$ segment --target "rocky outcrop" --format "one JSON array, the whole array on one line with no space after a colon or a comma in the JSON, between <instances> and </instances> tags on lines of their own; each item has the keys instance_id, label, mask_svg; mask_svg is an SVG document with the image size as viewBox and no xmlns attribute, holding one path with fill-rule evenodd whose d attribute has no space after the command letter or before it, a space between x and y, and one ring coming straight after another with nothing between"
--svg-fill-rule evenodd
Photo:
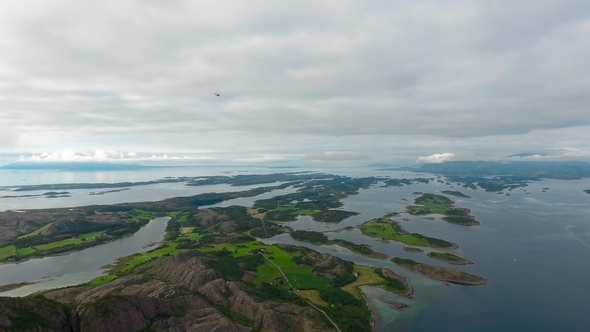
<instances>
[{"instance_id":1,"label":"rocky outcrop","mask_svg":"<svg viewBox=\"0 0 590 332\"><path fill-rule=\"evenodd\" d=\"M120 218L116 213L103 213L90 215L86 215L83 210L75 209L44 209L40 210L29 210L20 212L8 211L0 212L0 246L7 244L19 236L30 233L49 223L53 223L46 229L41 232L42 235L51 236L58 234L82 232L88 229L93 229L104 228L109 225L125 224L127 220Z\"/></svg>"},{"instance_id":2,"label":"rocky outcrop","mask_svg":"<svg viewBox=\"0 0 590 332\"><path fill-rule=\"evenodd\" d=\"M21 327L23 322L32 322L22 331L125 331L130 332L146 330L152 331L247 332L253 329L266 332L276 331L281 332L334 331L331 325L325 321L319 312L312 308L289 303L257 300L256 295L259 291L252 286L236 281L224 280L216 271L209 268L206 263L216 258L193 251L188 251L169 257L164 257L136 268L134 274L120 277L106 284L94 287L82 286L53 291L44 294L47 298L38 297L27 299L0 298L0 331L9 330L13 326ZM22 308L34 308L36 320L31 318L31 312ZM72 311L66 310L62 304L48 299L68 304Z\"/></svg>"},{"instance_id":3,"label":"rocky outcrop","mask_svg":"<svg viewBox=\"0 0 590 332\"><path fill-rule=\"evenodd\" d=\"M226 285L226 281L222 279L217 279L206 284L198 288L198 292L203 295L207 298L212 302L218 305L225 305L229 302L225 296L228 292Z\"/></svg>"},{"instance_id":4,"label":"rocky outcrop","mask_svg":"<svg viewBox=\"0 0 590 332\"><path fill-rule=\"evenodd\" d=\"M393 262L401 267L410 271L418 273L433 279L457 284L468 285L483 285L487 284L487 279L477 275L473 275L456 269L451 268L434 266L417 262L410 259L404 259L396 257L391 260Z\"/></svg>"},{"instance_id":5,"label":"rocky outcrop","mask_svg":"<svg viewBox=\"0 0 590 332\"><path fill-rule=\"evenodd\" d=\"M69 319L70 317L68 311L61 304L42 298L0 298L0 331L30 331L41 332L72 331Z\"/></svg>"},{"instance_id":6,"label":"rocky outcrop","mask_svg":"<svg viewBox=\"0 0 590 332\"><path fill-rule=\"evenodd\" d=\"M327 277L331 279L336 276L341 275L348 274L347 268L345 266L345 262L339 258L330 255L325 253L320 253L303 248L302 249L300 259L303 264L310 267L315 274L320 275ZM349 267L352 269L352 266Z\"/></svg>"},{"instance_id":7,"label":"rocky outcrop","mask_svg":"<svg viewBox=\"0 0 590 332\"><path fill-rule=\"evenodd\" d=\"M139 267L138 271L153 275L166 280L172 284L183 285L194 291L198 290L202 286L210 282L221 278L220 274L216 271L207 267L206 262L212 258L205 257L197 251L186 251L170 257L166 257Z\"/></svg>"},{"instance_id":8,"label":"rocky outcrop","mask_svg":"<svg viewBox=\"0 0 590 332\"><path fill-rule=\"evenodd\" d=\"M230 297L231 311L239 314L254 322L256 326L261 326L261 332L280 331L334 331L331 327L326 326L321 320L320 313L310 308L305 308L289 303L279 303L271 301L266 301L262 303L258 303L247 293L234 284L229 288L235 293Z\"/></svg>"},{"instance_id":9,"label":"rocky outcrop","mask_svg":"<svg viewBox=\"0 0 590 332\"><path fill-rule=\"evenodd\" d=\"M244 332L252 330L235 323L201 299L190 295L169 299L161 299L150 297L125 297L117 296L104 298L87 306L79 307L74 314L75 328L80 331L96 332L109 331L140 331L148 328L157 331L215 331Z\"/></svg>"}]
</instances>

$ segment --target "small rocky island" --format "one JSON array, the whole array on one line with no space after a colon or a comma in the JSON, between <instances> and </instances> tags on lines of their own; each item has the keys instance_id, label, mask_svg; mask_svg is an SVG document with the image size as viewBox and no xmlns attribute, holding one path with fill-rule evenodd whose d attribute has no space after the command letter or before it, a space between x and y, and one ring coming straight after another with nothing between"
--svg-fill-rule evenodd
<instances>
[{"instance_id":1,"label":"small rocky island","mask_svg":"<svg viewBox=\"0 0 590 332\"><path fill-rule=\"evenodd\" d=\"M406 259L395 257L391 261L401 267L410 271L418 273L433 279L456 284L467 285L486 285L488 280L480 276L470 274L456 269L443 267L439 267L421 263L415 261L410 259Z\"/></svg>"},{"instance_id":2,"label":"small rocky island","mask_svg":"<svg viewBox=\"0 0 590 332\"><path fill-rule=\"evenodd\" d=\"M466 259L450 253L431 252L426 255L434 259L445 262L450 264L459 265L466 265L473 264L472 262Z\"/></svg>"}]
</instances>

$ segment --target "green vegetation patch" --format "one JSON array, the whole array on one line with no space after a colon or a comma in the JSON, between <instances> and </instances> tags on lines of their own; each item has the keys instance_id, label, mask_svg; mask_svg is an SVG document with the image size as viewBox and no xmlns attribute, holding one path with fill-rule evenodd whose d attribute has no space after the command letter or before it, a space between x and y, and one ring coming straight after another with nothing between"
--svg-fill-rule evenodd
<instances>
[{"instance_id":1,"label":"green vegetation patch","mask_svg":"<svg viewBox=\"0 0 590 332\"><path fill-rule=\"evenodd\" d=\"M311 268L298 265L293 259L301 253L297 251L290 252L273 245L266 245L260 242L252 241L252 242L236 244L226 243L218 244L210 248L206 248L200 249L200 251L213 254L220 251L227 251L235 258L244 258L248 256L258 255L263 259L262 264L257 266L256 270L258 277L252 282L256 285L272 282L283 277L279 270L274 264L278 265L283 271L293 286L299 289L318 289L330 285L330 279L322 276L318 276L313 273ZM239 272L233 270L234 276ZM263 258L268 258L272 263Z\"/></svg>"},{"instance_id":2,"label":"green vegetation patch","mask_svg":"<svg viewBox=\"0 0 590 332\"><path fill-rule=\"evenodd\" d=\"M362 233L368 236L385 240L391 240L414 246L441 248L453 248L457 246L450 242L439 239L429 237L416 233L409 233L398 224L400 223L385 217L365 222L359 227Z\"/></svg>"},{"instance_id":3,"label":"green vegetation patch","mask_svg":"<svg viewBox=\"0 0 590 332\"><path fill-rule=\"evenodd\" d=\"M112 274L107 274L109 275L102 276L94 279L87 284L90 286L97 286L105 284L110 282L118 278L116 275Z\"/></svg>"},{"instance_id":4,"label":"green vegetation patch","mask_svg":"<svg viewBox=\"0 0 590 332\"><path fill-rule=\"evenodd\" d=\"M18 239L26 238L27 237L34 236L39 234L43 231L50 227L53 223L50 223L43 226L32 232L18 237Z\"/></svg>"},{"instance_id":5,"label":"green vegetation patch","mask_svg":"<svg viewBox=\"0 0 590 332\"><path fill-rule=\"evenodd\" d=\"M385 281L381 284L383 288L387 290L398 294L404 296L408 296L408 294L414 292L411 288L404 283L404 278L400 276L395 274L391 271L387 269L379 268L375 269L375 273Z\"/></svg>"},{"instance_id":6,"label":"green vegetation patch","mask_svg":"<svg viewBox=\"0 0 590 332\"><path fill-rule=\"evenodd\" d=\"M339 288L325 288L319 290L319 294L322 300L326 302L328 305L324 310L336 323L342 332L369 332L372 330L371 323L371 313L363 299L358 299L347 292Z\"/></svg>"},{"instance_id":7,"label":"green vegetation patch","mask_svg":"<svg viewBox=\"0 0 590 332\"><path fill-rule=\"evenodd\" d=\"M358 276L357 280L342 287L342 289L355 297L355 298L360 299L362 298L361 293L358 287L364 285L378 285L382 284L385 280L378 275L373 267L354 265L354 271Z\"/></svg>"},{"instance_id":8,"label":"green vegetation patch","mask_svg":"<svg viewBox=\"0 0 590 332\"><path fill-rule=\"evenodd\" d=\"M106 231L99 231L97 232L87 233L79 236L64 240L53 242L47 243L33 247L38 250L48 250L73 244L81 244L87 241L90 242L95 242L97 238Z\"/></svg>"},{"instance_id":9,"label":"green vegetation patch","mask_svg":"<svg viewBox=\"0 0 590 332\"><path fill-rule=\"evenodd\" d=\"M316 221L321 222L338 223L350 217L359 214L355 212L336 210L325 210L316 213L312 215L313 220Z\"/></svg>"},{"instance_id":10,"label":"green vegetation patch","mask_svg":"<svg viewBox=\"0 0 590 332\"><path fill-rule=\"evenodd\" d=\"M416 215L439 214L444 215L443 220L455 224L468 226L480 224L470 214L470 210L462 208L455 208L452 200L444 196L431 194L422 194L421 196L415 199L415 204L421 204L416 206L408 206L407 208L410 214Z\"/></svg>"},{"instance_id":11,"label":"green vegetation patch","mask_svg":"<svg viewBox=\"0 0 590 332\"><path fill-rule=\"evenodd\" d=\"M329 304L322 299L321 298L319 294L319 291L315 290L299 290L298 292L300 296L319 306L326 306Z\"/></svg>"},{"instance_id":12,"label":"green vegetation patch","mask_svg":"<svg viewBox=\"0 0 590 332\"><path fill-rule=\"evenodd\" d=\"M0 248L0 261L18 261L21 259L34 254L38 251L33 248L17 248L13 245L8 245Z\"/></svg>"},{"instance_id":13,"label":"green vegetation patch","mask_svg":"<svg viewBox=\"0 0 590 332\"><path fill-rule=\"evenodd\" d=\"M121 276L126 275L130 273L138 266L155 259L166 256L171 256L181 251L177 249L178 243L172 242L167 243L147 252L139 254L136 254L120 258L117 262L110 266L109 273L117 276Z\"/></svg>"}]
</instances>

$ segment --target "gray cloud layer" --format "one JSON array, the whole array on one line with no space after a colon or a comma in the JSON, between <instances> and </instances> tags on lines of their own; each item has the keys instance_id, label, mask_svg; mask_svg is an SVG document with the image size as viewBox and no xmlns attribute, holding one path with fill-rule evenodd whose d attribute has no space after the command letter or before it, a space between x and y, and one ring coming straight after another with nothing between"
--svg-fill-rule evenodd
<instances>
[{"instance_id":1,"label":"gray cloud layer","mask_svg":"<svg viewBox=\"0 0 590 332\"><path fill-rule=\"evenodd\" d=\"M3 1L0 5L0 128L10 128L13 134L0 134L0 145L23 151L51 151L69 149L109 149L133 151L190 152L194 153L229 152L322 154L328 151L341 151L395 159L408 154L415 158L436 153L502 154L542 148L565 148L590 149L585 137L590 125L590 2L581 0L547 1L384 1L380 2L332 1L269 2L265 1Z\"/></svg>"}]
</instances>

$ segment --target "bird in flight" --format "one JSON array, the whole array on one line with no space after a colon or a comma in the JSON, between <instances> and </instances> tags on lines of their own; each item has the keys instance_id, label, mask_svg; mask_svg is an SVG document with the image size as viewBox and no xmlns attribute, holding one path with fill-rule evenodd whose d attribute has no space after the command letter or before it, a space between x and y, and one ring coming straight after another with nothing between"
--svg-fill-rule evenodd
<instances>
[{"instance_id":1,"label":"bird in flight","mask_svg":"<svg viewBox=\"0 0 590 332\"><path fill-rule=\"evenodd\" d=\"M215 96L220 97L220 94L218 93L214 93Z\"/></svg>"}]
</instances>

